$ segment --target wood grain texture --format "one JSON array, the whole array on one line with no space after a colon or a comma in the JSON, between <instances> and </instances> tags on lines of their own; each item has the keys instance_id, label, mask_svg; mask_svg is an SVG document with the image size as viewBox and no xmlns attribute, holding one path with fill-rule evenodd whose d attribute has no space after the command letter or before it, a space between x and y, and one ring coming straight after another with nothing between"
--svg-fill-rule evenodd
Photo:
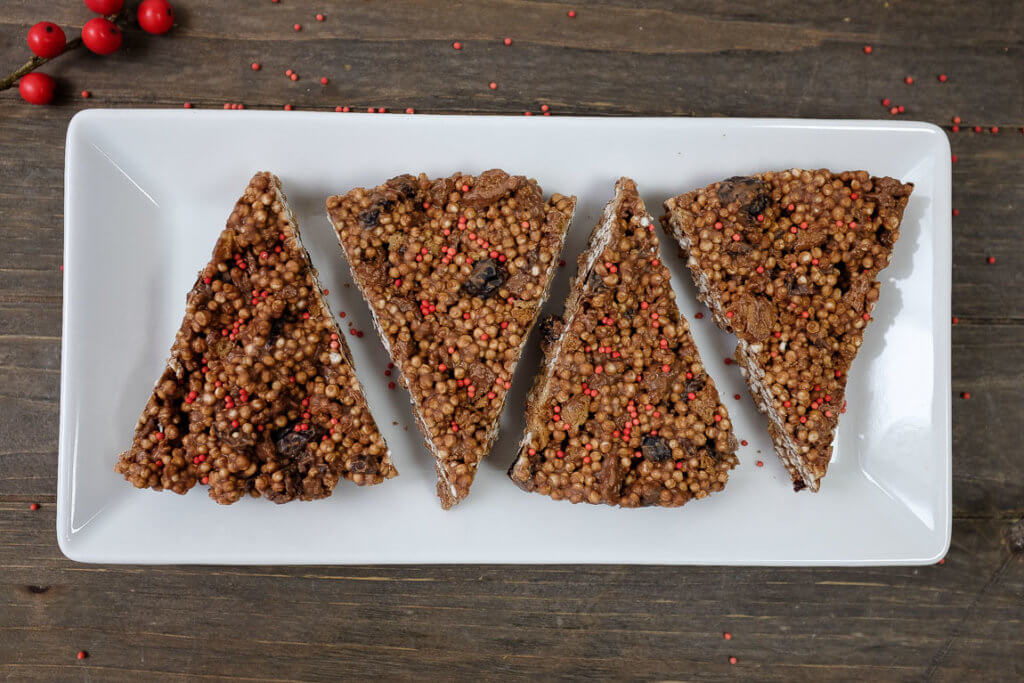
<instances>
[{"instance_id":1,"label":"wood grain texture","mask_svg":"<svg viewBox=\"0 0 1024 683\"><path fill-rule=\"evenodd\" d=\"M510 0L476 3L177 0L179 23L169 36L154 38L129 28L124 51L105 59L81 51L46 66L62 82L57 107L28 107L11 90L0 94L0 485L0 674L12 680L203 680L326 680L340 678L563 678L813 680L1019 680L1024 677L1024 455L1024 281L1024 134L1024 4L1008 0L973 3L919 0L854 3L740 0L729 3L612 0L574 3ZM950 134L954 154L954 265L953 390L972 394L954 403L954 534L947 563L935 567L816 569L609 567L107 567L72 564L60 555L54 538L60 335L64 134L71 114L85 106L220 106L226 101L267 108L387 107L389 111L522 113L548 103L555 114L850 117L892 119L878 102L885 96L906 107L905 118L931 121L949 129L951 115L964 117L965 132ZM91 16L77 1L47 3L45 18L36 0L6 0L0 7L0 71L24 62L26 26L43 18L74 27ZM999 134L966 132L974 124L1001 128ZM301 73L297 83L284 78L287 67Z\"/></svg>"}]
</instances>

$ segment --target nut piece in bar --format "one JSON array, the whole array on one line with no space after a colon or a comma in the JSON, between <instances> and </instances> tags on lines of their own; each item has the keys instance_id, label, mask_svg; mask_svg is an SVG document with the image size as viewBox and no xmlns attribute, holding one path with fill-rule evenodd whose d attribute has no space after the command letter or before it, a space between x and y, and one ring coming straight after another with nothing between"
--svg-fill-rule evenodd
<instances>
[{"instance_id":1,"label":"nut piece in bar","mask_svg":"<svg viewBox=\"0 0 1024 683\"><path fill-rule=\"evenodd\" d=\"M677 239L702 301L710 307L716 324L739 338L735 356L759 410L768 416L768 429L778 456L789 472L795 489L817 491L829 465L839 415L845 411L846 381L879 294L878 272L888 265L913 185L888 177L874 177L864 171L834 173L830 171L793 169L747 177L735 177L665 201L664 227Z\"/></svg>"},{"instance_id":2,"label":"nut piece in bar","mask_svg":"<svg viewBox=\"0 0 1024 683\"><path fill-rule=\"evenodd\" d=\"M460 173L438 179L403 174L373 189L360 188L327 199L327 209L356 283L370 307L376 327L411 396L415 416L435 463L438 475L437 493L445 510L467 496L478 466L497 438L499 419L520 356L548 291L577 200L556 193L546 201L536 181L494 169L476 176Z\"/></svg>"},{"instance_id":3,"label":"nut piece in bar","mask_svg":"<svg viewBox=\"0 0 1024 683\"><path fill-rule=\"evenodd\" d=\"M525 435L509 475L521 488L563 500L630 507L653 506L676 507L723 489L738 458L729 416L695 346L687 321L680 315L655 232L655 221L647 212L633 181L624 177L616 183L615 194L592 232L588 248L579 258L578 271L562 317L544 325L542 347L546 358L528 396Z\"/></svg>"},{"instance_id":4,"label":"nut piece in bar","mask_svg":"<svg viewBox=\"0 0 1024 683\"><path fill-rule=\"evenodd\" d=\"M198 483L208 485L209 494L217 503L230 504L247 494L281 503L296 499L311 500L329 496L341 478L362 485L376 484L397 474L352 367L348 347L330 311L277 177L266 172L254 176L233 210L208 262L188 295L185 317L173 344L169 360L139 420L131 448L122 454L114 468L136 487L185 493Z\"/></svg>"}]
</instances>

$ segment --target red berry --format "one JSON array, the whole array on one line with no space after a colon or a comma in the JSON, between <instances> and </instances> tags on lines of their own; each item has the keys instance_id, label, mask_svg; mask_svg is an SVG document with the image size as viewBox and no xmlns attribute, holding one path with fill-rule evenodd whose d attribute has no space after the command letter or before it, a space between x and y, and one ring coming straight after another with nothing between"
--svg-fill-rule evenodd
<instances>
[{"instance_id":1,"label":"red berry","mask_svg":"<svg viewBox=\"0 0 1024 683\"><path fill-rule=\"evenodd\" d=\"M54 23L43 21L32 26L27 35L27 44L32 53L41 58L54 58L62 52L66 44L66 37L62 29Z\"/></svg>"},{"instance_id":2,"label":"red berry","mask_svg":"<svg viewBox=\"0 0 1024 683\"><path fill-rule=\"evenodd\" d=\"M137 16L141 28L148 33L158 35L168 32L172 26L175 18L173 9L167 0L143 0L138 9Z\"/></svg>"},{"instance_id":3,"label":"red berry","mask_svg":"<svg viewBox=\"0 0 1024 683\"><path fill-rule=\"evenodd\" d=\"M89 50L97 54L106 55L114 52L122 45L122 35L120 30L113 22L101 17L97 17L88 21L82 28L82 41Z\"/></svg>"},{"instance_id":4,"label":"red berry","mask_svg":"<svg viewBox=\"0 0 1024 683\"><path fill-rule=\"evenodd\" d=\"M31 72L21 77L19 84L19 92L22 98L30 104L41 105L49 104L53 100L56 84L55 80L51 76L37 72Z\"/></svg>"},{"instance_id":5,"label":"red berry","mask_svg":"<svg viewBox=\"0 0 1024 683\"><path fill-rule=\"evenodd\" d=\"M111 15L120 12L124 4L124 0L84 0L84 4L92 11L98 14L105 15Z\"/></svg>"}]
</instances>

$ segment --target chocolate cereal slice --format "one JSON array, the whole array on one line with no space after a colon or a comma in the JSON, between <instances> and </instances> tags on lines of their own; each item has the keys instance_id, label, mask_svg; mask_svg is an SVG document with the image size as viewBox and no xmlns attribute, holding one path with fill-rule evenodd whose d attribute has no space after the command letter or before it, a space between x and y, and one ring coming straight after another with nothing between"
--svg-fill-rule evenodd
<instances>
[{"instance_id":1,"label":"chocolate cereal slice","mask_svg":"<svg viewBox=\"0 0 1024 683\"><path fill-rule=\"evenodd\" d=\"M476 176L460 173L441 179L401 175L373 189L359 188L327 200L327 209L358 287L370 306L377 329L411 395L413 411L435 463L438 475L437 491L443 507L449 509L467 495L480 462L491 449L497 435L500 416L520 355L547 294L577 200L556 193L546 201L536 181L495 169Z\"/></svg>"},{"instance_id":2,"label":"chocolate cereal slice","mask_svg":"<svg viewBox=\"0 0 1024 683\"><path fill-rule=\"evenodd\" d=\"M846 411L845 390L850 367L859 349L880 290L877 275L889 262L913 185L861 171L834 174L830 171L794 169L733 178L666 200L663 223L679 243L703 302L709 306L717 325L739 337L735 356L759 410L769 416L768 429L778 456L789 472L795 489L817 491L829 465L839 415Z\"/></svg>"},{"instance_id":3,"label":"chocolate cereal slice","mask_svg":"<svg viewBox=\"0 0 1024 683\"><path fill-rule=\"evenodd\" d=\"M266 172L254 176L233 210L208 262L188 295L185 317L172 346L169 360L139 420L131 448L121 455L114 469L136 487L185 493L198 483L208 486L209 495L218 503L231 504L247 494L281 503L297 499L310 500L329 496L341 478L362 485L376 484L397 474L355 374L343 334L337 329L277 177Z\"/></svg>"},{"instance_id":4,"label":"chocolate cereal slice","mask_svg":"<svg viewBox=\"0 0 1024 683\"><path fill-rule=\"evenodd\" d=\"M633 181L624 177L616 183L615 194L592 232L588 248L579 258L578 271L562 317L545 320L542 338L543 366L532 387L527 403L526 430L518 457L508 474L519 487L563 500L630 507L653 506L676 507L723 489L738 458L729 416L695 346L686 319L680 315L654 230L655 221L647 212Z\"/></svg>"}]
</instances>

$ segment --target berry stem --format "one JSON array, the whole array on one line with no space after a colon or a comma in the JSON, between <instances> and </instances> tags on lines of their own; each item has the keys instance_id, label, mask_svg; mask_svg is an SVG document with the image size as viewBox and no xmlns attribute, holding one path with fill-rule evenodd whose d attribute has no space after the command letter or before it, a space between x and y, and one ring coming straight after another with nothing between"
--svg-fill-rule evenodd
<instances>
[{"instance_id":1,"label":"berry stem","mask_svg":"<svg viewBox=\"0 0 1024 683\"><path fill-rule=\"evenodd\" d=\"M0 80L0 91L13 87L21 77L35 70L44 64L82 46L82 40L80 36L68 41L62 51L54 57L50 58L45 58L34 56L21 66ZM110 15L106 18L119 26L123 30L122 22L127 18L127 12L123 11L118 14Z\"/></svg>"}]
</instances>

